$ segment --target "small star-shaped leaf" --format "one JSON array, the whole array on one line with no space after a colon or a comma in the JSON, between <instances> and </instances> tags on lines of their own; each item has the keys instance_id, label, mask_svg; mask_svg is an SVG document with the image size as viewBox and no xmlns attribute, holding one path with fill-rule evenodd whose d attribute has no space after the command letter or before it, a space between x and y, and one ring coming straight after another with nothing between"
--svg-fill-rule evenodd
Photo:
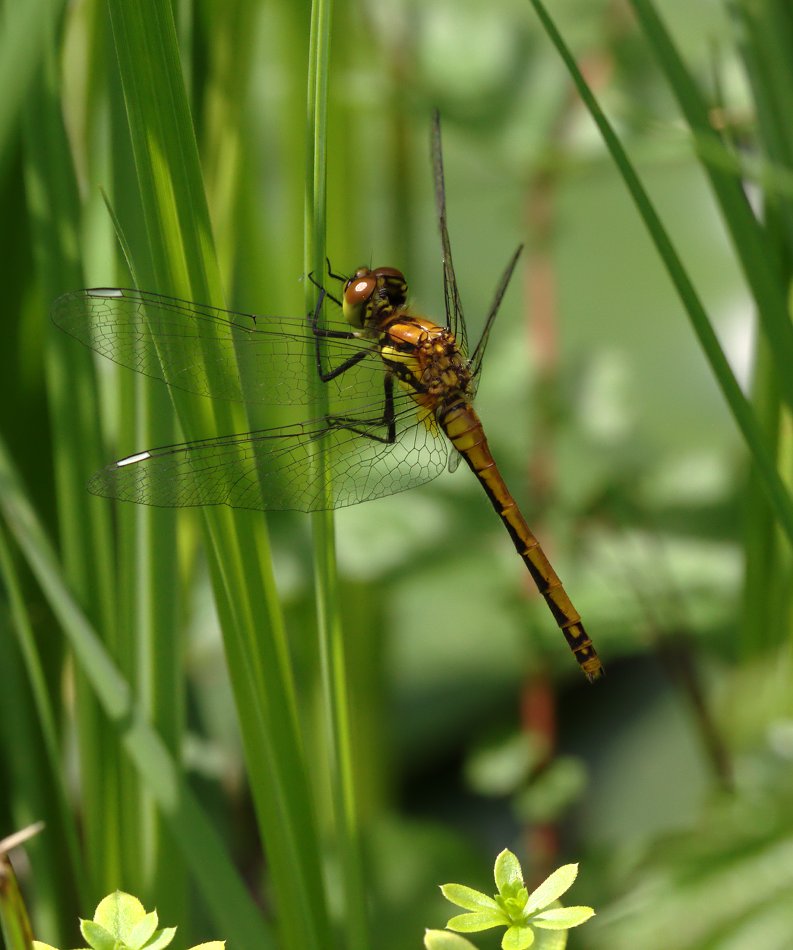
<instances>
[{"instance_id":1,"label":"small star-shaped leaf","mask_svg":"<svg viewBox=\"0 0 793 950\"><path fill-rule=\"evenodd\" d=\"M578 872L578 864L568 864L557 869L529 895L525 910L526 914L533 914L557 900L568 890L575 880Z\"/></svg>"},{"instance_id":2,"label":"small star-shaped leaf","mask_svg":"<svg viewBox=\"0 0 793 950\"><path fill-rule=\"evenodd\" d=\"M495 899L475 889L459 884L445 884L440 888L445 898L458 906L471 911L499 911L499 906Z\"/></svg>"},{"instance_id":3,"label":"small star-shaped leaf","mask_svg":"<svg viewBox=\"0 0 793 950\"><path fill-rule=\"evenodd\" d=\"M92 920L81 920L80 928L82 935L93 950L117 950L119 941L105 928L100 924Z\"/></svg>"},{"instance_id":4,"label":"small star-shaped leaf","mask_svg":"<svg viewBox=\"0 0 793 950\"><path fill-rule=\"evenodd\" d=\"M596 912L588 906L570 906L546 910L532 918L532 926L549 930L565 930L579 925L590 919Z\"/></svg>"},{"instance_id":5,"label":"small star-shaped leaf","mask_svg":"<svg viewBox=\"0 0 793 950\"><path fill-rule=\"evenodd\" d=\"M500 926L509 925L510 921L500 910L492 911L475 912L458 915L450 919L446 925L448 929L460 932L478 932Z\"/></svg>"},{"instance_id":6,"label":"small star-shaped leaf","mask_svg":"<svg viewBox=\"0 0 793 950\"><path fill-rule=\"evenodd\" d=\"M519 886L523 885L522 869L516 856L506 848L497 856L494 867L494 876L497 887L500 893L517 882Z\"/></svg>"},{"instance_id":7,"label":"small star-shaped leaf","mask_svg":"<svg viewBox=\"0 0 793 950\"><path fill-rule=\"evenodd\" d=\"M509 927L505 933L501 943L502 950L526 950L531 947L535 940L535 935L532 929L528 926L513 925Z\"/></svg>"}]
</instances>

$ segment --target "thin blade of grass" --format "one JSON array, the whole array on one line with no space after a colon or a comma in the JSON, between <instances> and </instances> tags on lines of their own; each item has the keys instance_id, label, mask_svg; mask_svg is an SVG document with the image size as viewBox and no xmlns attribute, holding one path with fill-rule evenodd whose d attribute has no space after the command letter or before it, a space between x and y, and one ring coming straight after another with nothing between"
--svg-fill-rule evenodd
<instances>
[{"instance_id":1,"label":"thin blade of grass","mask_svg":"<svg viewBox=\"0 0 793 950\"><path fill-rule=\"evenodd\" d=\"M285 946L322 948L327 942L327 919L318 856L320 851L301 736L299 732L295 694L282 617L274 582L265 523L251 514L212 509L203 512L208 534L206 547L241 728L258 822L265 844ZM134 4L111 0L110 9L151 256L157 272L158 290L222 306L223 302L194 134L183 83L171 7L152 0ZM172 393L187 438L213 431L235 432L246 422L230 405L187 399Z\"/></svg>"},{"instance_id":2,"label":"thin blade of grass","mask_svg":"<svg viewBox=\"0 0 793 950\"><path fill-rule=\"evenodd\" d=\"M596 124L676 289L718 385L749 450L770 503L789 541L793 546L793 503L776 467L776 463L751 405L744 395L725 356L711 322L677 253L629 158L578 67L573 56L541 1L530 0L544 29L559 53L584 103Z\"/></svg>"},{"instance_id":3,"label":"thin blade of grass","mask_svg":"<svg viewBox=\"0 0 793 950\"><path fill-rule=\"evenodd\" d=\"M370 946L360 821L356 798L345 647L335 547L335 528L332 510L312 514L314 574L318 642L329 770L335 839L344 892L343 927L347 945L365 950ZM332 0L313 0L312 12L308 86L306 190L305 205L305 273L323 274L325 270L327 186L327 108L331 29ZM315 392L319 414L328 413L327 399L314 365L308 365L306 370ZM316 304L316 290L306 281L306 309L310 312ZM330 476L324 452L319 451L316 462L327 484Z\"/></svg>"},{"instance_id":4,"label":"thin blade of grass","mask_svg":"<svg viewBox=\"0 0 793 950\"><path fill-rule=\"evenodd\" d=\"M67 840L70 836L77 845L75 822L58 790L62 768L53 773L39 718L41 705L35 695L28 673L29 666L20 647L21 638L32 636L33 618L41 620L40 597L32 609L26 603L16 607L14 601L29 598L35 586L4 528L0 527L4 555L0 564L0 579L8 600L0 620L0 745L3 749L3 792L1 796L4 827L23 827L33 821L45 821L48 831L44 838L30 842L27 854L30 866L25 878L35 880L35 927L41 933L56 938L68 934L78 900L77 874L86 872L79 851L71 854ZM50 696L58 694L49 675L44 687ZM43 662L50 663L51 655L49 650ZM47 673L36 662L43 678ZM87 877L81 882L85 889Z\"/></svg>"},{"instance_id":5,"label":"thin blade of grass","mask_svg":"<svg viewBox=\"0 0 793 950\"><path fill-rule=\"evenodd\" d=\"M185 599L182 591L177 543L177 518L173 512L142 506L124 506L119 513L119 598L124 604L117 626L118 649L113 653L122 663L122 671L135 685L150 721L177 761L184 742L185 717L184 638L180 634L180 621ZM139 882L136 893L152 896L172 919L184 919L187 902L187 884L182 863L172 855L171 842L160 826L161 818L152 797L130 780L123 784L123 806L135 819L126 823L136 836L123 842L125 880ZM118 211L103 194L124 260L123 274L130 273L135 286L149 287L157 285L158 277L150 243L142 239L145 229L140 200L134 148L124 116L121 87L113 83L113 184ZM117 433L120 444L127 446L172 444L178 437L175 417L165 388L138 374L118 373L116 383L120 393ZM129 236L121 220L130 225Z\"/></svg>"},{"instance_id":6,"label":"thin blade of grass","mask_svg":"<svg viewBox=\"0 0 793 950\"><path fill-rule=\"evenodd\" d=\"M776 249L768 240L750 205L741 180L719 134L711 125L708 107L650 0L630 0L640 25L663 71L694 136L694 144L717 201L745 276L755 300L761 328L769 343L780 391L789 407L793 408L793 328L789 315L786 287L780 271L781 262Z\"/></svg>"},{"instance_id":7,"label":"thin blade of grass","mask_svg":"<svg viewBox=\"0 0 793 950\"><path fill-rule=\"evenodd\" d=\"M0 12L0 87L3 91L0 101L0 176L4 172L15 134L19 128L18 117L28 105L27 100L30 85L35 81L40 64L63 7L63 0L29 0L29 2L4 4Z\"/></svg>"},{"instance_id":8,"label":"thin blade of grass","mask_svg":"<svg viewBox=\"0 0 793 950\"><path fill-rule=\"evenodd\" d=\"M793 125L789 120L790 97L793 86L793 61L791 57L793 22L790 5L786 0L767 0L761 5L740 0L727 0L735 24L739 49L743 58L755 105L760 144L766 155L768 167L790 172L793 167ZM790 197L790 191L778 193L773 181L764 182L764 215L781 218L786 253L783 257L789 269L793 250L793 202Z\"/></svg>"},{"instance_id":9,"label":"thin blade of grass","mask_svg":"<svg viewBox=\"0 0 793 950\"><path fill-rule=\"evenodd\" d=\"M3 577L16 639L35 708L47 770L44 774L36 772L31 778L38 783L38 788L27 788L26 797L30 803L39 802L40 811L34 817L46 820L50 829L46 841L38 840L31 843L31 857L39 884L41 899L57 901L59 893L71 898L73 890L81 905L88 902L88 889L75 820L69 806L69 799L63 778L58 731L50 691L37 646L18 573L5 531L0 529L0 573ZM22 708L6 708L7 722L13 721L17 735L21 735ZM9 684L5 684L3 700L7 701L13 694ZM33 760L28 747L24 750L29 763Z\"/></svg>"},{"instance_id":10,"label":"thin blade of grass","mask_svg":"<svg viewBox=\"0 0 793 950\"><path fill-rule=\"evenodd\" d=\"M33 934L24 900L12 865L6 851L2 850L0 854L0 932L4 939L4 946L9 950L27 950L31 947Z\"/></svg>"},{"instance_id":11,"label":"thin blade of grass","mask_svg":"<svg viewBox=\"0 0 793 950\"><path fill-rule=\"evenodd\" d=\"M783 176L793 170L793 128L787 118L793 84L793 13L788 3L769 0L760 5L739 0L728 2L737 34L738 45L750 84L755 111L755 147L766 172L757 180L763 191L762 206L768 240L783 265L788 283L793 265L793 202L790 190L780 186ZM744 658L763 651L789 634L775 619L789 614L791 595L789 580L793 558L789 549L780 538L765 496L758 490L757 477L753 472L747 488L745 544L745 576L742 619L739 629L739 640ZM781 472L787 474L787 483L791 482L793 442L790 431L789 414L782 405L768 343L761 339L755 353L752 398ZM729 104L724 115L729 120Z\"/></svg>"},{"instance_id":12,"label":"thin blade of grass","mask_svg":"<svg viewBox=\"0 0 793 950\"><path fill-rule=\"evenodd\" d=\"M52 421L55 482L60 546L69 582L82 607L106 636L115 626L114 564L109 512L88 495L85 489L86 470L102 463L102 439L97 411L97 387L91 355L82 347L76 347L45 323L47 393ZM59 101L55 33L51 29L42 54L39 72L31 86L23 118L24 172L37 276L45 301L83 283L76 256L79 208L73 169L62 158L69 153ZM93 695L78 675L76 682L76 701L80 779L85 808L84 826L86 845L84 873L78 877L86 899L118 880L120 850L113 834L106 830L125 826L118 809L123 755L119 757L104 725ZM40 317L46 320L45 306Z\"/></svg>"},{"instance_id":13,"label":"thin blade of grass","mask_svg":"<svg viewBox=\"0 0 793 950\"><path fill-rule=\"evenodd\" d=\"M127 682L122 676L88 620L75 601L62 575L52 546L20 484L4 443L0 439L0 510L8 530L12 534L69 641L77 661L93 688L122 745L161 809L217 924L229 941L243 947L275 947L274 941L231 863L219 839L184 780L182 773L159 735L150 727Z\"/></svg>"}]
</instances>

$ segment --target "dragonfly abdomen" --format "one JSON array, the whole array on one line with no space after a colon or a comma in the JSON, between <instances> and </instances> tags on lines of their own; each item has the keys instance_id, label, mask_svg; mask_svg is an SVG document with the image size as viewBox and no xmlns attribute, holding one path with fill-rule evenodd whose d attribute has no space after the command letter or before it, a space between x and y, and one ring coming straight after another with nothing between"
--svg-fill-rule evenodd
<instances>
[{"instance_id":1,"label":"dragonfly abdomen","mask_svg":"<svg viewBox=\"0 0 793 950\"><path fill-rule=\"evenodd\" d=\"M461 398L439 412L438 421L455 448L463 457L480 482L508 531L517 550L565 637L570 648L587 678L592 681L602 676L604 671L601 662L576 610L538 541L531 531L501 475L490 451L480 419L471 405Z\"/></svg>"}]
</instances>

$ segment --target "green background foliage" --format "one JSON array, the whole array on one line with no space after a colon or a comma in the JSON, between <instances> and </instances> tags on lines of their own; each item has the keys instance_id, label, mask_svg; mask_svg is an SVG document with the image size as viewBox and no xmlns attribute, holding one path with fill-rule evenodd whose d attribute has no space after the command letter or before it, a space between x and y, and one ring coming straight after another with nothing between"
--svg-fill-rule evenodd
<instances>
[{"instance_id":1,"label":"green background foliage","mask_svg":"<svg viewBox=\"0 0 793 950\"><path fill-rule=\"evenodd\" d=\"M581 862L571 902L595 906L598 918L570 935L570 947L680 948L789 947L793 834L789 636L791 627L789 288L793 247L792 14L785 0L687 1L556 0L543 27L541 5L527 0L398 0L310 5L292 0L24 2L0 6L0 238L4 324L0 384L0 834L44 817L23 880L38 938L54 945L76 944L75 921L116 887L136 894L190 941L223 938L236 947L392 949L420 945L424 927L442 927L446 912L437 885L448 880L487 890L493 856L507 846L519 854L529 889L560 863ZM323 516L135 509L88 496L84 483L100 464L149 446L280 423L279 415L184 396L102 361L51 327L48 309L56 295L85 286L137 286L248 312L302 314L312 306L306 274L327 252L337 272L384 263L405 271L416 307L440 316L444 297L428 148L430 113L442 113L450 234L471 337L476 339L499 275L517 243L528 244L492 335L477 404L502 472L581 612L609 673L593 688L585 683L478 484L465 469L410 492ZM626 153L608 151L546 30L556 24ZM655 227L628 188L634 167L659 217ZM657 249L667 236L681 272Z\"/></svg>"}]
</instances>

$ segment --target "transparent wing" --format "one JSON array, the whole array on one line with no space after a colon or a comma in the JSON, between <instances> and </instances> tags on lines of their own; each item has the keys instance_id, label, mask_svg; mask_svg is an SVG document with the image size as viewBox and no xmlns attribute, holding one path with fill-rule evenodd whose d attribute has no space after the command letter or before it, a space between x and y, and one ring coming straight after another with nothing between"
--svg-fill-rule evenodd
<instances>
[{"instance_id":1,"label":"transparent wing","mask_svg":"<svg viewBox=\"0 0 793 950\"><path fill-rule=\"evenodd\" d=\"M447 224L444 172L441 139L440 116L438 110L434 110L432 118L431 137L431 151L436 203L442 247L445 307L448 327L454 335L463 355L467 355L467 333L465 320L455 275Z\"/></svg>"},{"instance_id":2,"label":"transparent wing","mask_svg":"<svg viewBox=\"0 0 793 950\"><path fill-rule=\"evenodd\" d=\"M181 507L224 504L235 508L312 511L348 506L412 488L437 476L447 466L448 444L437 428L418 421L417 407L409 397L400 393L394 396L396 439L392 443L381 441L385 434L383 424L360 421L353 428L327 417L312 422L187 443L141 452L99 470L88 485L92 493L127 501L163 507ZM323 478L323 458L329 478Z\"/></svg>"},{"instance_id":3,"label":"transparent wing","mask_svg":"<svg viewBox=\"0 0 793 950\"><path fill-rule=\"evenodd\" d=\"M162 380L174 388L209 397L275 405L306 405L311 401L310 366L315 359L317 338L311 327L311 317L260 316L229 311L148 292L127 289L103 288L71 292L57 299L52 308L53 323L100 354L139 373ZM371 350L371 357L361 361L353 374L343 373L327 383L330 398L369 400L382 386L383 367L372 344L361 340L326 337L321 340L324 371L339 365L364 348ZM348 324L323 321L322 330L349 332Z\"/></svg>"},{"instance_id":4,"label":"transparent wing","mask_svg":"<svg viewBox=\"0 0 793 950\"><path fill-rule=\"evenodd\" d=\"M523 249L523 245L519 245L509 262L502 275L498 285L479 340L470 358L469 364L472 378L471 391L472 397L476 393L481 377L481 371L482 361L487 345L492 326L520 255Z\"/></svg>"}]
</instances>

